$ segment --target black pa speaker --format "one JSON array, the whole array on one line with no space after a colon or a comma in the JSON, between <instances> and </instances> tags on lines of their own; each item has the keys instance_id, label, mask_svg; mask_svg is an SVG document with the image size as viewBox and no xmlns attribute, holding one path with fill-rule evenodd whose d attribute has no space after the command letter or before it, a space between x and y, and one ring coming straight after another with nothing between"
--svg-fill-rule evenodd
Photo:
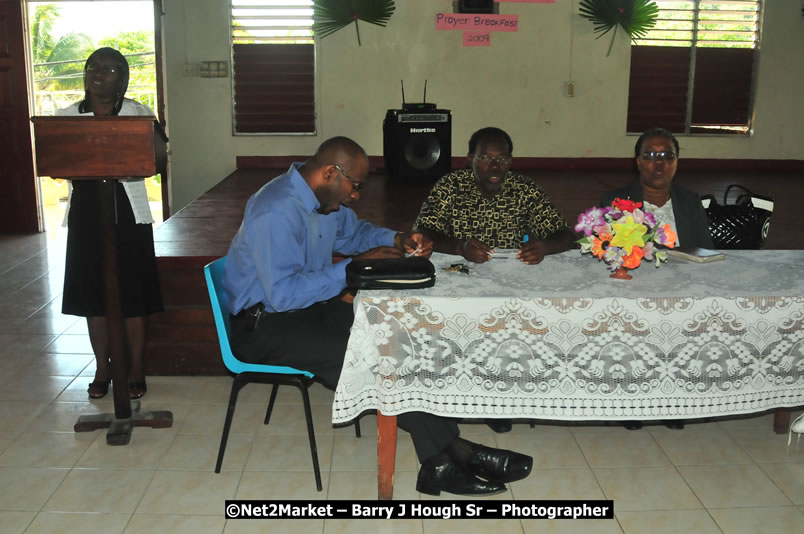
<instances>
[{"instance_id":1,"label":"black pa speaker","mask_svg":"<svg viewBox=\"0 0 804 534\"><path fill-rule=\"evenodd\" d=\"M494 0L458 0L458 13L494 13Z\"/></svg>"},{"instance_id":2,"label":"black pa speaker","mask_svg":"<svg viewBox=\"0 0 804 534\"><path fill-rule=\"evenodd\" d=\"M393 178L411 178L436 180L451 171L451 111L435 109L425 112L408 112L397 108L387 112L383 125L384 160L387 172Z\"/></svg>"}]
</instances>

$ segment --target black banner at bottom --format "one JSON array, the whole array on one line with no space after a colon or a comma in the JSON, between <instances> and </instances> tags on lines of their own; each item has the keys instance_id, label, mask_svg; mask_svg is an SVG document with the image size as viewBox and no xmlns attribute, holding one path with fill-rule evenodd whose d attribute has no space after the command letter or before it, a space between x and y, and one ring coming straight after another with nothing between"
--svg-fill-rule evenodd
<instances>
[{"instance_id":1,"label":"black banner at bottom","mask_svg":"<svg viewBox=\"0 0 804 534\"><path fill-rule=\"evenodd\" d=\"M226 500L225 513L227 519L305 519L318 518L341 519L550 519L614 519L613 500L518 501L416 501L412 500L396 501L309 501Z\"/></svg>"}]
</instances>

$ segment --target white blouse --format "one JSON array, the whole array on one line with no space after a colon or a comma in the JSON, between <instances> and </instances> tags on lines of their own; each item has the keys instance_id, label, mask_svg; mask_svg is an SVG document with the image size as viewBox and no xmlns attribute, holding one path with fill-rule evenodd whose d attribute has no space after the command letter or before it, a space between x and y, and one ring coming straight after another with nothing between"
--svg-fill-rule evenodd
<instances>
[{"instance_id":1,"label":"white blouse","mask_svg":"<svg viewBox=\"0 0 804 534\"><path fill-rule=\"evenodd\" d=\"M674 214L672 206L672 201L669 199L663 206L659 207L643 200L643 211L650 212L654 214L658 222L662 223L662 225L669 224L674 232L678 235ZM676 247L680 246L680 240L677 238L675 245Z\"/></svg>"}]
</instances>

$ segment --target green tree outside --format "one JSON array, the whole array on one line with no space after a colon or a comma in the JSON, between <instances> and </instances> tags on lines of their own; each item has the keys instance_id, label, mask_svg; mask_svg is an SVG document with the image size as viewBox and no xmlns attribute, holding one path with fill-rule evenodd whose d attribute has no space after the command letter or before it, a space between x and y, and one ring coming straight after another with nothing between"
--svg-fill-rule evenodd
<instances>
[{"instance_id":1,"label":"green tree outside","mask_svg":"<svg viewBox=\"0 0 804 534\"><path fill-rule=\"evenodd\" d=\"M138 31L122 33L102 38L96 45L87 34L72 32L57 39L53 35L53 28L60 15L60 7L54 4L37 5L31 19L31 46L34 69L35 108L37 114L48 114L81 98L83 94L83 68L87 57L97 48L107 46L119 50L126 58L130 67L129 89L126 96L156 109L156 77L153 47L154 35L152 31Z\"/></svg>"},{"instance_id":2,"label":"green tree outside","mask_svg":"<svg viewBox=\"0 0 804 534\"><path fill-rule=\"evenodd\" d=\"M758 13L754 5L726 4L713 2L701 1L698 6L700 10L700 16L697 27L699 40L696 45L699 47L754 48ZM690 46L694 27L693 12L695 1L663 1L658 3L661 10L659 20L654 28L644 39L640 40L639 45L650 46ZM723 10L723 14L717 13Z\"/></svg>"},{"instance_id":3,"label":"green tree outside","mask_svg":"<svg viewBox=\"0 0 804 534\"><path fill-rule=\"evenodd\" d=\"M94 49L92 41L87 35L80 33L71 33L55 39L52 34L53 25L58 18L60 10L55 4L38 5L31 22L32 55L34 66L34 77L37 90L52 90L79 89L83 88L83 64L71 61L79 57L87 57Z\"/></svg>"},{"instance_id":4,"label":"green tree outside","mask_svg":"<svg viewBox=\"0 0 804 534\"><path fill-rule=\"evenodd\" d=\"M98 46L104 46L116 49L125 56L129 64L130 75L127 96L156 110L155 93L156 83L155 60L153 50L154 32L137 31L135 32L124 32L111 37L106 37L100 40Z\"/></svg>"}]
</instances>

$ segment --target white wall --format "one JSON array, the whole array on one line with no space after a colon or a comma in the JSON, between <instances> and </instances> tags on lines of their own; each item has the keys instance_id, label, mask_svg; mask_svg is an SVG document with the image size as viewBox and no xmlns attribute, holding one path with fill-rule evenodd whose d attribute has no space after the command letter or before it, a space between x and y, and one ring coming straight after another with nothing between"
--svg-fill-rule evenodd
<instances>
[{"instance_id":1,"label":"white wall","mask_svg":"<svg viewBox=\"0 0 804 534\"><path fill-rule=\"evenodd\" d=\"M385 29L361 23L362 47L358 47L353 26L317 42L318 136L231 136L231 79L207 79L184 75L184 66L204 60L230 60L228 0L164 0L165 67L168 123L172 149L171 211L175 212L235 170L235 156L311 154L322 140L335 135L348 135L362 144L370 155L382 155L382 120L388 108L400 107L399 79L404 79L409 102L420 97L424 80L428 79L428 100L453 111L453 155L463 155L469 135L481 126L494 125L506 129L513 137L516 155L531 157L627 157L632 153L634 137L625 134L630 54L627 38L620 31L610 56L606 57L609 36L595 41L591 23L577 15L578 0L557 0L555 4L501 3L499 12L519 15L518 33L493 32L491 47L463 48L460 32L435 31L435 13L451 11L451 0L396 0L396 12ZM799 2L773 0L766 2L756 96L754 130L751 136L682 136L680 140L685 158L804 159L802 135L804 70L804 32ZM563 83L572 78L576 83L576 97L563 96Z\"/></svg>"}]
</instances>

